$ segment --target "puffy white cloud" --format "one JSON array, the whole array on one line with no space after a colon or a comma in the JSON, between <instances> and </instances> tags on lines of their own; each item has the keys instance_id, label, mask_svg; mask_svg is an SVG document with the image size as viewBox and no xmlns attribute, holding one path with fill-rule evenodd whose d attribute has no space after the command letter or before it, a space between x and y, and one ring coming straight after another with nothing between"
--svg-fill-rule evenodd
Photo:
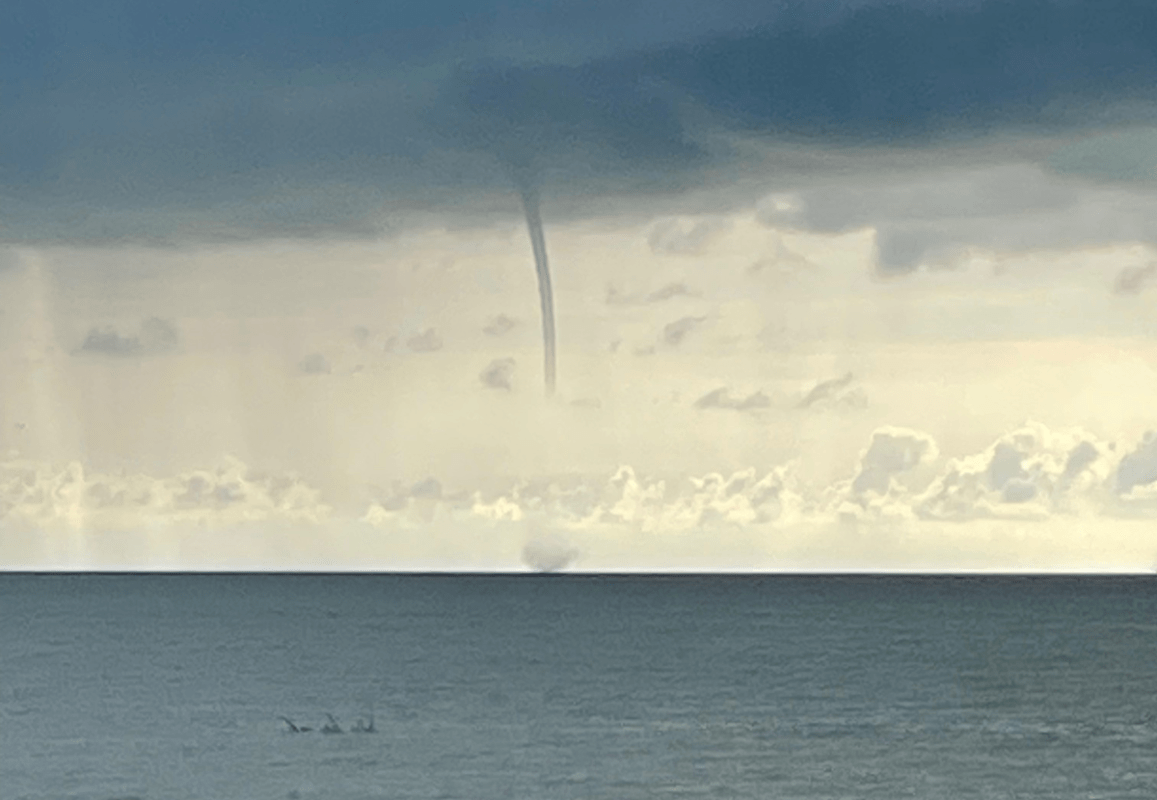
<instances>
[{"instance_id":1,"label":"puffy white cloud","mask_svg":"<svg viewBox=\"0 0 1157 800\"><path fill-rule=\"evenodd\" d=\"M927 519L965 520L980 518L1044 519L1055 513L1077 513L1081 512L1112 513L1112 506L1104 488L1112 470L1108 447L1083 431L1055 432L1038 423L1028 423L1000 437L982 453L949 461L940 475L914 503L918 514Z\"/></svg>"},{"instance_id":2,"label":"puffy white cloud","mask_svg":"<svg viewBox=\"0 0 1157 800\"><path fill-rule=\"evenodd\" d=\"M1137 487L1146 487L1157 481L1157 434L1151 431L1146 433L1142 440L1135 449L1122 457L1117 470L1116 479L1116 491L1123 495L1127 495Z\"/></svg>"},{"instance_id":3,"label":"puffy white cloud","mask_svg":"<svg viewBox=\"0 0 1157 800\"><path fill-rule=\"evenodd\" d=\"M432 523L472 507L472 500L467 494L460 492L449 493L445 492L441 481L433 477L427 477L408 487L396 482L389 492L380 493L379 499L372 501L360 520L378 527L388 527L413 528Z\"/></svg>"},{"instance_id":4,"label":"puffy white cloud","mask_svg":"<svg viewBox=\"0 0 1157 800\"><path fill-rule=\"evenodd\" d=\"M329 516L331 508L321 501L319 493L292 474L265 474L251 469L238 459L227 457L213 469L195 470L162 479L142 474L118 475L89 471L76 461L62 466L18 460L0 462L0 521L52 526L62 524L76 529L122 527L189 522L219 526L244 522L276 519L317 522Z\"/></svg>"},{"instance_id":5,"label":"puffy white cloud","mask_svg":"<svg viewBox=\"0 0 1157 800\"><path fill-rule=\"evenodd\" d=\"M794 462L763 472L753 468L727 475L716 473L679 479L642 476L629 466L622 466L602 484L588 482L565 490L551 483L534 486L523 483L501 497L475 503L472 513L491 519L520 520L529 512L544 515L563 529L575 531L616 525L646 533L673 533L737 525L767 526L770 532L791 524L805 526L895 524L920 527L940 522L960 523L985 519L1013 523L1056 518L1119 517L1123 510L1115 503L1111 479L1118 473L1111 446L1080 430L1055 432L1038 423L1028 423L1001 436L981 453L941 461L937 442L925 432L895 427L878 428L872 435L851 478L826 486L810 486L801 481ZM1135 479L1157 484L1157 437L1149 437L1123 461L1122 481L1129 485ZM1148 503L1124 509L1127 515L1150 512Z\"/></svg>"},{"instance_id":6,"label":"puffy white cloud","mask_svg":"<svg viewBox=\"0 0 1157 800\"><path fill-rule=\"evenodd\" d=\"M937 444L926 434L916 431L890 427L875 431L868 447L861 456L858 471L851 485L853 491L859 493L871 491L885 495L892 487L894 477L909 471L921 464L938 456Z\"/></svg>"},{"instance_id":7,"label":"puffy white cloud","mask_svg":"<svg viewBox=\"0 0 1157 800\"><path fill-rule=\"evenodd\" d=\"M625 464L609 474L570 475L517 481L503 489L448 488L435 476L380 492L359 517L339 516L318 491L292 475L263 475L234 459L167 478L96 473L75 463L62 467L23 461L0 462L0 551L10 564L20 529L65 530L83 555L109 531L166 531L160 542L177 541L186 552L203 540L174 532L189 524L206 533L239 530L238 526L288 523L311 526L313 538L295 539L295 552L362 565L370 553L383 568L421 562L429 566L526 564L534 569L563 569L581 552L583 568L686 566L880 568L922 565L937 569L1062 567L1152 563L1139 523L1157 518L1157 434L1149 433L1131 448L1118 448L1080 429L1056 431L1033 421L1008 431L979 452L943 459L933 438L922 431L893 427L876 428L849 476L826 485L803 481L800 463L703 474L645 474ZM251 547L278 548L271 535L247 539ZM135 563L153 563L159 551L138 550ZM1112 552L1097 549L1101 536Z\"/></svg>"}]
</instances>

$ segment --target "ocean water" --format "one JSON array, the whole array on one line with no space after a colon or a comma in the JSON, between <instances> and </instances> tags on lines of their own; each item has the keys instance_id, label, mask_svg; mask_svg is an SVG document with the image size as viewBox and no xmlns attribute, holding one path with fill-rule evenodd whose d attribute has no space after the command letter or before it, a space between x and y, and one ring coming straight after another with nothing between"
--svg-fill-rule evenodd
<instances>
[{"instance_id":1,"label":"ocean water","mask_svg":"<svg viewBox=\"0 0 1157 800\"><path fill-rule=\"evenodd\" d=\"M152 798L1016 798L1157 798L1157 580L1141 577L625 576L561 575L2 575L0 579L0 797L4 800ZM376 733L348 732L372 714ZM347 733L324 735L329 713ZM314 731L293 734L280 715Z\"/></svg>"}]
</instances>

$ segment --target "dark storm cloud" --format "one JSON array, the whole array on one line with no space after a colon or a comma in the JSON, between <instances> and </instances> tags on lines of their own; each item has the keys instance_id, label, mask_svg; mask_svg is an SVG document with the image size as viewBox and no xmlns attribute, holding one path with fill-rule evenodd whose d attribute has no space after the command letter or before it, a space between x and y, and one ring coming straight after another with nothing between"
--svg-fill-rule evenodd
<instances>
[{"instance_id":1,"label":"dark storm cloud","mask_svg":"<svg viewBox=\"0 0 1157 800\"><path fill-rule=\"evenodd\" d=\"M1119 241L1157 241L1157 196L1136 186L1079 185L1040 166L1027 163L979 164L967 169L955 164L896 173L856 176L841 183L815 186L798 192L794 225L816 231L839 232L874 227L880 270L892 273L910 272L924 263L942 263L974 246L996 251L1013 252L1101 245Z\"/></svg>"},{"instance_id":2,"label":"dark storm cloud","mask_svg":"<svg viewBox=\"0 0 1157 800\"><path fill-rule=\"evenodd\" d=\"M512 183L519 172L535 175L574 214L600 210L598 197L626 192L668 193L699 184L738 162L726 142L738 136L841 146L921 145L1008 130L1049 132L1092 124L1112 110L1117 120L1148 120L1157 88L1157 6L1145 0L893 3L875 2L763 3L735 0L710 4L651 0L583 3L437 1L403 4L262 2L177 4L127 0L116 5L18 0L0 12L0 196L6 201L0 237L9 241L215 238L278 234L380 234L394 212L427 209L513 212Z\"/></svg>"}]
</instances>

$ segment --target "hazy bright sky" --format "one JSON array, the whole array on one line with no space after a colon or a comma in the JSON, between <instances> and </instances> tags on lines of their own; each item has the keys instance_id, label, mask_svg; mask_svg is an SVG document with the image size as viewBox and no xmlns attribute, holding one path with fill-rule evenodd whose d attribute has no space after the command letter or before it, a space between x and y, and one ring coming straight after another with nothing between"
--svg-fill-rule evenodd
<instances>
[{"instance_id":1,"label":"hazy bright sky","mask_svg":"<svg viewBox=\"0 0 1157 800\"><path fill-rule=\"evenodd\" d=\"M1157 8L1147 1L620 0L429 0L419 3L10 1L0 11L0 559L2 567L312 569L694 569L1151 570L1157 562ZM541 321L533 260L514 178L536 183L552 267L558 328L558 394L544 398Z\"/></svg>"}]
</instances>

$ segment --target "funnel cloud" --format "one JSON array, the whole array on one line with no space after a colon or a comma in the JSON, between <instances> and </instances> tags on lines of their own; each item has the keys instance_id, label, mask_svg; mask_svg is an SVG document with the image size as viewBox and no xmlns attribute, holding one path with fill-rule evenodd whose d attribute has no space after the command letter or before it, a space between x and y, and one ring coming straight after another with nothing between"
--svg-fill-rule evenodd
<instances>
[{"instance_id":1,"label":"funnel cloud","mask_svg":"<svg viewBox=\"0 0 1157 800\"><path fill-rule=\"evenodd\" d=\"M519 180L519 189L525 213L534 256L539 290L543 331L545 392L548 397L553 396L556 386L556 341L553 296L544 234L540 211L538 189L527 179Z\"/></svg>"}]
</instances>

